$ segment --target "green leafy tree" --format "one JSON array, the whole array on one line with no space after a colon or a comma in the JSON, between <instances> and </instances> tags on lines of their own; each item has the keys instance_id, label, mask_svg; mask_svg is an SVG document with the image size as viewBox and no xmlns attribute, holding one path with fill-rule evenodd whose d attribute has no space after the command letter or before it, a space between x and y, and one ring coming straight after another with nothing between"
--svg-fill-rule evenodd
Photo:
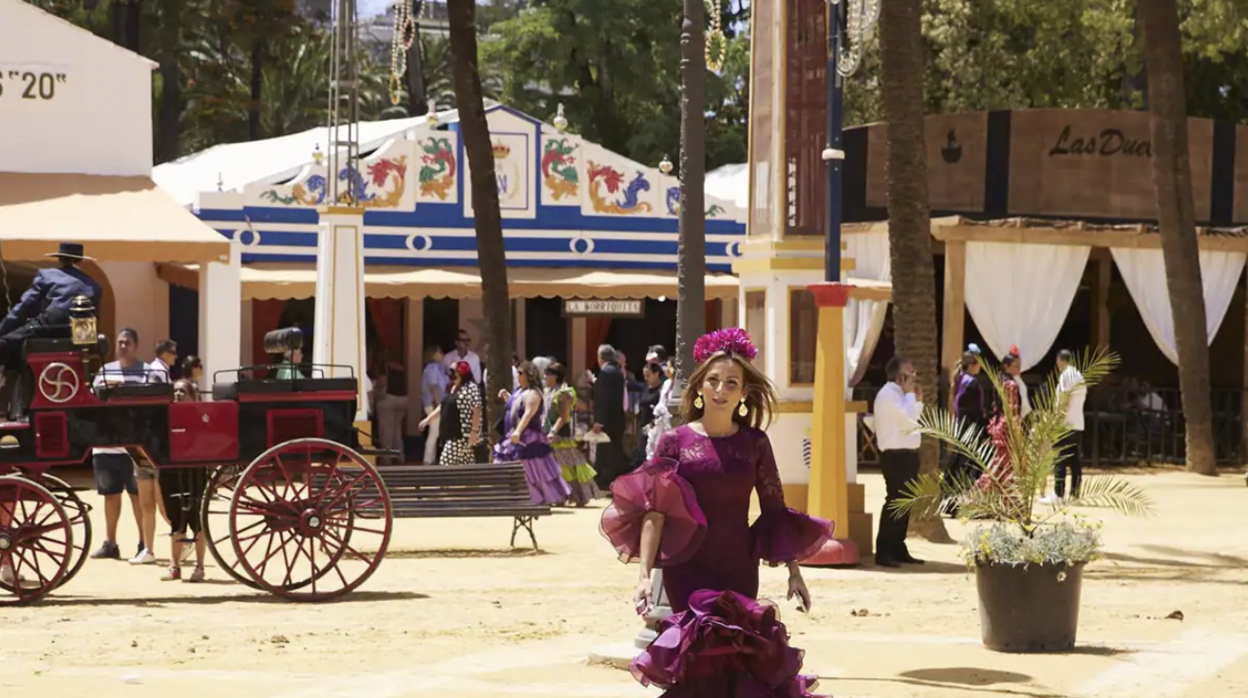
<instances>
[{"instance_id":1,"label":"green leafy tree","mask_svg":"<svg viewBox=\"0 0 1248 698\"><path fill-rule=\"evenodd\" d=\"M641 162L656 164L666 153L674 158L679 146L679 53L681 6L676 0L620 0L610 3L593 0L533 0L519 16L495 23L482 46L484 71L499 81L498 97L504 103L543 119L553 116L558 103L563 103L572 129L592 141ZM724 15L724 28L731 41L723 73L708 75L708 167L744 160L748 106L748 39L734 35L745 15L744 8Z\"/></svg>"}]
</instances>

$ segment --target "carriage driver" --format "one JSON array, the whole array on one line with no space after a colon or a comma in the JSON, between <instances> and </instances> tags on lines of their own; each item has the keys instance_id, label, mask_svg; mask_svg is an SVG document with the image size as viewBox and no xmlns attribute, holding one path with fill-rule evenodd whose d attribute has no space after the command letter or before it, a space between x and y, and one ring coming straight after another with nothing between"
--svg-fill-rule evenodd
<instances>
[{"instance_id":1,"label":"carriage driver","mask_svg":"<svg viewBox=\"0 0 1248 698\"><path fill-rule=\"evenodd\" d=\"M16 381L23 367L23 348L27 339L45 337L68 336L71 304L74 298L81 295L90 298L95 307L99 308L102 297L101 287L89 276L78 267L80 263L91 258L84 256L84 246L78 243L61 243L57 252L46 255L58 259L59 267L40 270L27 290L0 323L0 365L4 370L3 387L0 387L0 406L7 411L4 418L14 411L11 401Z\"/></svg>"}]
</instances>

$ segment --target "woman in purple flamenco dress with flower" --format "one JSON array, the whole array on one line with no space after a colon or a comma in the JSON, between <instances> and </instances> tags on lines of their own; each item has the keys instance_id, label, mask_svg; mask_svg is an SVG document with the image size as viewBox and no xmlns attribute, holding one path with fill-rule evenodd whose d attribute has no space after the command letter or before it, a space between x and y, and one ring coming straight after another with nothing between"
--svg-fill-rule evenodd
<instances>
[{"instance_id":1,"label":"woman in purple flamenco dress with flower","mask_svg":"<svg viewBox=\"0 0 1248 698\"><path fill-rule=\"evenodd\" d=\"M652 460L612 484L613 501L603 514L601 529L625 561L639 560L641 569L635 597L639 614L651 606L651 569L663 568L663 583L674 614L659 622L659 635L630 667L639 682L665 688L664 698L800 698L809 695L815 681L799 674L804 653L788 645L786 631L773 604L758 602L759 562L789 566L788 599L799 597L799 611L810 609L810 596L797 563L815 553L831 537L831 523L787 509L771 445L763 430L775 409L776 397L772 383L749 362L758 353L743 329L730 328L703 336L693 352L700 366L691 378L681 407L688 423L664 434ZM756 489L763 513L751 526L749 520L751 494Z\"/></svg>"},{"instance_id":2,"label":"woman in purple flamenco dress with flower","mask_svg":"<svg viewBox=\"0 0 1248 698\"><path fill-rule=\"evenodd\" d=\"M518 369L519 390L512 394L502 391L499 397L506 401L505 427L507 438L494 447L495 461L522 461L532 502L536 504L558 505L567 500L572 492L563 478L561 469L553 454L553 449L543 429L543 397L540 391L541 377L534 365L526 361Z\"/></svg>"}]
</instances>

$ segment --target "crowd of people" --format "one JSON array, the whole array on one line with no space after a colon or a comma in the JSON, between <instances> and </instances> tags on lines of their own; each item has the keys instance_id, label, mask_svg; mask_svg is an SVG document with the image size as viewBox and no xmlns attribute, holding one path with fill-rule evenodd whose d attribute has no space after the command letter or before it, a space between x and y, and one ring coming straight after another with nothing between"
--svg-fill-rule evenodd
<instances>
[{"instance_id":1,"label":"crowd of people","mask_svg":"<svg viewBox=\"0 0 1248 698\"><path fill-rule=\"evenodd\" d=\"M423 417L419 425L424 441L420 454L425 465L461 465L503 461L524 463L534 502L582 507L610 487L612 480L643 462L672 422L667 406L671 388L671 366L667 350L659 344L648 349L640 380L629 370L626 356L609 345L598 347L598 373L587 371L577 380L556 357L537 357L527 360L513 354L511 388L489 397L485 393L486 373L468 332L461 330L450 353L435 344L426 348L420 384ZM387 448L403 450L402 417L385 417L384 401L394 394L386 387L407 379L400 366L386 365L374 382L374 405L380 441ZM505 409L493 425L486 424L487 404L496 399ZM487 447L491 427L499 443L492 450Z\"/></svg>"}]
</instances>

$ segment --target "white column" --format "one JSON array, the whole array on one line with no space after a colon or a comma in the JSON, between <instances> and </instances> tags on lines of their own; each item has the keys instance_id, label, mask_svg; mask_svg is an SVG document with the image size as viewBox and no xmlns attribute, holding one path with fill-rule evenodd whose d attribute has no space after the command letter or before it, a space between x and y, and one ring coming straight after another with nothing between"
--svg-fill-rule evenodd
<instances>
[{"instance_id":1,"label":"white column","mask_svg":"<svg viewBox=\"0 0 1248 698\"><path fill-rule=\"evenodd\" d=\"M199 348L204 367L204 384L199 387L210 393L214 372L232 370L241 366L240 356L242 315L241 291L241 246L235 242L230 244L230 259L228 263L211 262L201 266L199 273ZM224 374L220 378L224 383L238 379L236 375Z\"/></svg>"},{"instance_id":2,"label":"white column","mask_svg":"<svg viewBox=\"0 0 1248 698\"><path fill-rule=\"evenodd\" d=\"M419 423L423 418L421 388L424 365L423 356L424 345L423 326L423 317L424 297L410 297L405 300L406 355L405 364L407 370L408 392L407 433L416 435L419 431Z\"/></svg>"},{"instance_id":3,"label":"white column","mask_svg":"<svg viewBox=\"0 0 1248 698\"><path fill-rule=\"evenodd\" d=\"M315 345L312 349L313 362L322 365L325 377L356 377L358 396L356 422L367 420L367 400L363 378L365 369L365 295L363 265L363 209L341 206L321 208L318 230L317 275L315 310Z\"/></svg>"},{"instance_id":4,"label":"white column","mask_svg":"<svg viewBox=\"0 0 1248 698\"><path fill-rule=\"evenodd\" d=\"M240 350L240 365L255 365L253 337L254 339L254 301L250 299L244 299L241 305Z\"/></svg>"}]
</instances>

